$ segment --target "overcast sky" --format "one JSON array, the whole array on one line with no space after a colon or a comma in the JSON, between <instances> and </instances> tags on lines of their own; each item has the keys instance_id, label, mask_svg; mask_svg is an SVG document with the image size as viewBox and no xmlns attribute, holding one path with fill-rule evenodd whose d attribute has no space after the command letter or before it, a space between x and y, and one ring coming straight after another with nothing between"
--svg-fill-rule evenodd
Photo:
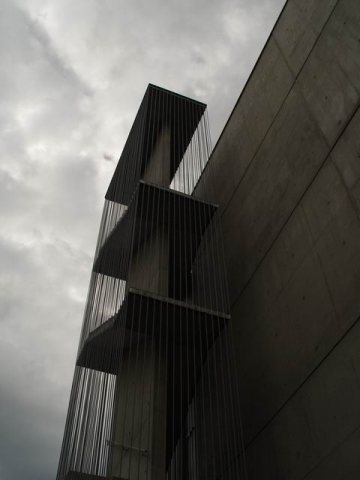
<instances>
[{"instance_id":1,"label":"overcast sky","mask_svg":"<svg viewBox=\"0 0 360 480\"><path fill-rule=\"evenodd\" d=\"M104 194L147 85L151 82L208 103L213 140L217 138L229 115L282 7L285 0L127 0L0 0L0 312L0 480L50 480L55 478L76 352Z\"/></svg>"}]
</instances>

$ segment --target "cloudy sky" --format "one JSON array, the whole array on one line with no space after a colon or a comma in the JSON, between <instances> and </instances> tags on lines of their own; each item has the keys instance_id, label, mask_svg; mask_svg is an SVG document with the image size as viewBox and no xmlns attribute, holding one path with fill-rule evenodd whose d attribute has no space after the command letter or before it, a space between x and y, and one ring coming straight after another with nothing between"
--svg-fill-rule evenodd
<instances>
[{"instance_id":1,"label":"cloudy sky","mask_svg":"<svg viewBox=\"0 0 360 480\"><path fill-rule=\"evenodd\" d=\"M231 111L283 5L284 0L33 0L0 0L0 358L0 480L49 480L55 478L79 334L104 194L147 84L153 83L208 103L213 137L215 141Z\"/></svg>"}]
</instances>

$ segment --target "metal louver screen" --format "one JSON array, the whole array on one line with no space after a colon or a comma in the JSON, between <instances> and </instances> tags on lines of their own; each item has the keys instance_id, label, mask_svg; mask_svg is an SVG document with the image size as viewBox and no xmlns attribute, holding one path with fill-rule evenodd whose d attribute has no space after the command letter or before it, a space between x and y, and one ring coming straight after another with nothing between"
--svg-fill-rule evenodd
<instances>
[{"instance_id":1,"label":"metal louver screen","mask_svg":"<svg viewBox=\"0 0 360 480\"><path fill-rule=\"evenodd\" d=\"M211 150L206 108L203 104L149 84L108 190L106 196L85 311L58 472L57 480L91 480L105 478L134 480L237 479L245 478L245 471L237 385L234 373L228 296L217 205L191 194L207 163Z\"/></svg>"}]
</instances>

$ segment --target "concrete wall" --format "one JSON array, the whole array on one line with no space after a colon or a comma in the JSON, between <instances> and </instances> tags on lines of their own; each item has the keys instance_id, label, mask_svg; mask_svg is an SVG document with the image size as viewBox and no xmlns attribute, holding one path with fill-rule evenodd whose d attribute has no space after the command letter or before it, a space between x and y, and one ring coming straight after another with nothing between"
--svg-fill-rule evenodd
<instances>
[{"instance_id":1,"label":"concrete wall","mask_svg":"<svg viewBox=\"0 0 360 480\"><path fill-rule=\"evenodd\" d=\"M137 339L133 342L133 348L124 353L122 372L117 376L117 398L114 437L112 444L112 454L111 479L136 480L165 480L166 402L166 385L165 366L159 369L159 354L158 349L151 345L151 339L148 338L144 341ZM134 381L135 377L140 381Z\"/></svg>"},{"instance_id":2,"label":"concrete wall","mask_svg":"<svg viewBox=\"0 0 360 480\"><path fill-rule=\"evenodd\" d=\"M166 127L159 133L159 137L149 160L142 178L146 182L153 183L161 186L168 187L171 181L170 174L170 128Z\"/></svg>"},{"instance_id":3,"label":"concrete wall","mask_svg":"<svg viewBox=\"0 0 360 480\"><path fill-rule=\"evenodd\" d=\"M360 0L289 0L286 5L250 78L238 101L220 138L195 193L220 204L224 235L235 343L242 400L242 409L249 476L250 480L273 479L360 479L360 304Z\"/></svg>"}]
</instances>

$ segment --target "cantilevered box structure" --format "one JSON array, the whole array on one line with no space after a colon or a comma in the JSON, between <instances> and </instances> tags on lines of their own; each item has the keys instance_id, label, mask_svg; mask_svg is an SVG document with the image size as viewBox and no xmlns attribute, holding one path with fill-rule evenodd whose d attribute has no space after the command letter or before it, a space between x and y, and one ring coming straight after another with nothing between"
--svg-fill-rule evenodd
<instances>
[{"instance_id":1,"label":"cantilevered box structure","mask_svg":"<svg viewBox=\"0 0 360 480\"><path fill-rule=\"evenodd\" d=\"M209 158L210 143L205 104L200 103L149 84L107 192L84 317L57 479L86 480L108 478L125 480L206 479L244 479L244 469L237 387L233 373L229 308L221 239L216 205L191 194Z\"/></svg>"}]
</instances>

